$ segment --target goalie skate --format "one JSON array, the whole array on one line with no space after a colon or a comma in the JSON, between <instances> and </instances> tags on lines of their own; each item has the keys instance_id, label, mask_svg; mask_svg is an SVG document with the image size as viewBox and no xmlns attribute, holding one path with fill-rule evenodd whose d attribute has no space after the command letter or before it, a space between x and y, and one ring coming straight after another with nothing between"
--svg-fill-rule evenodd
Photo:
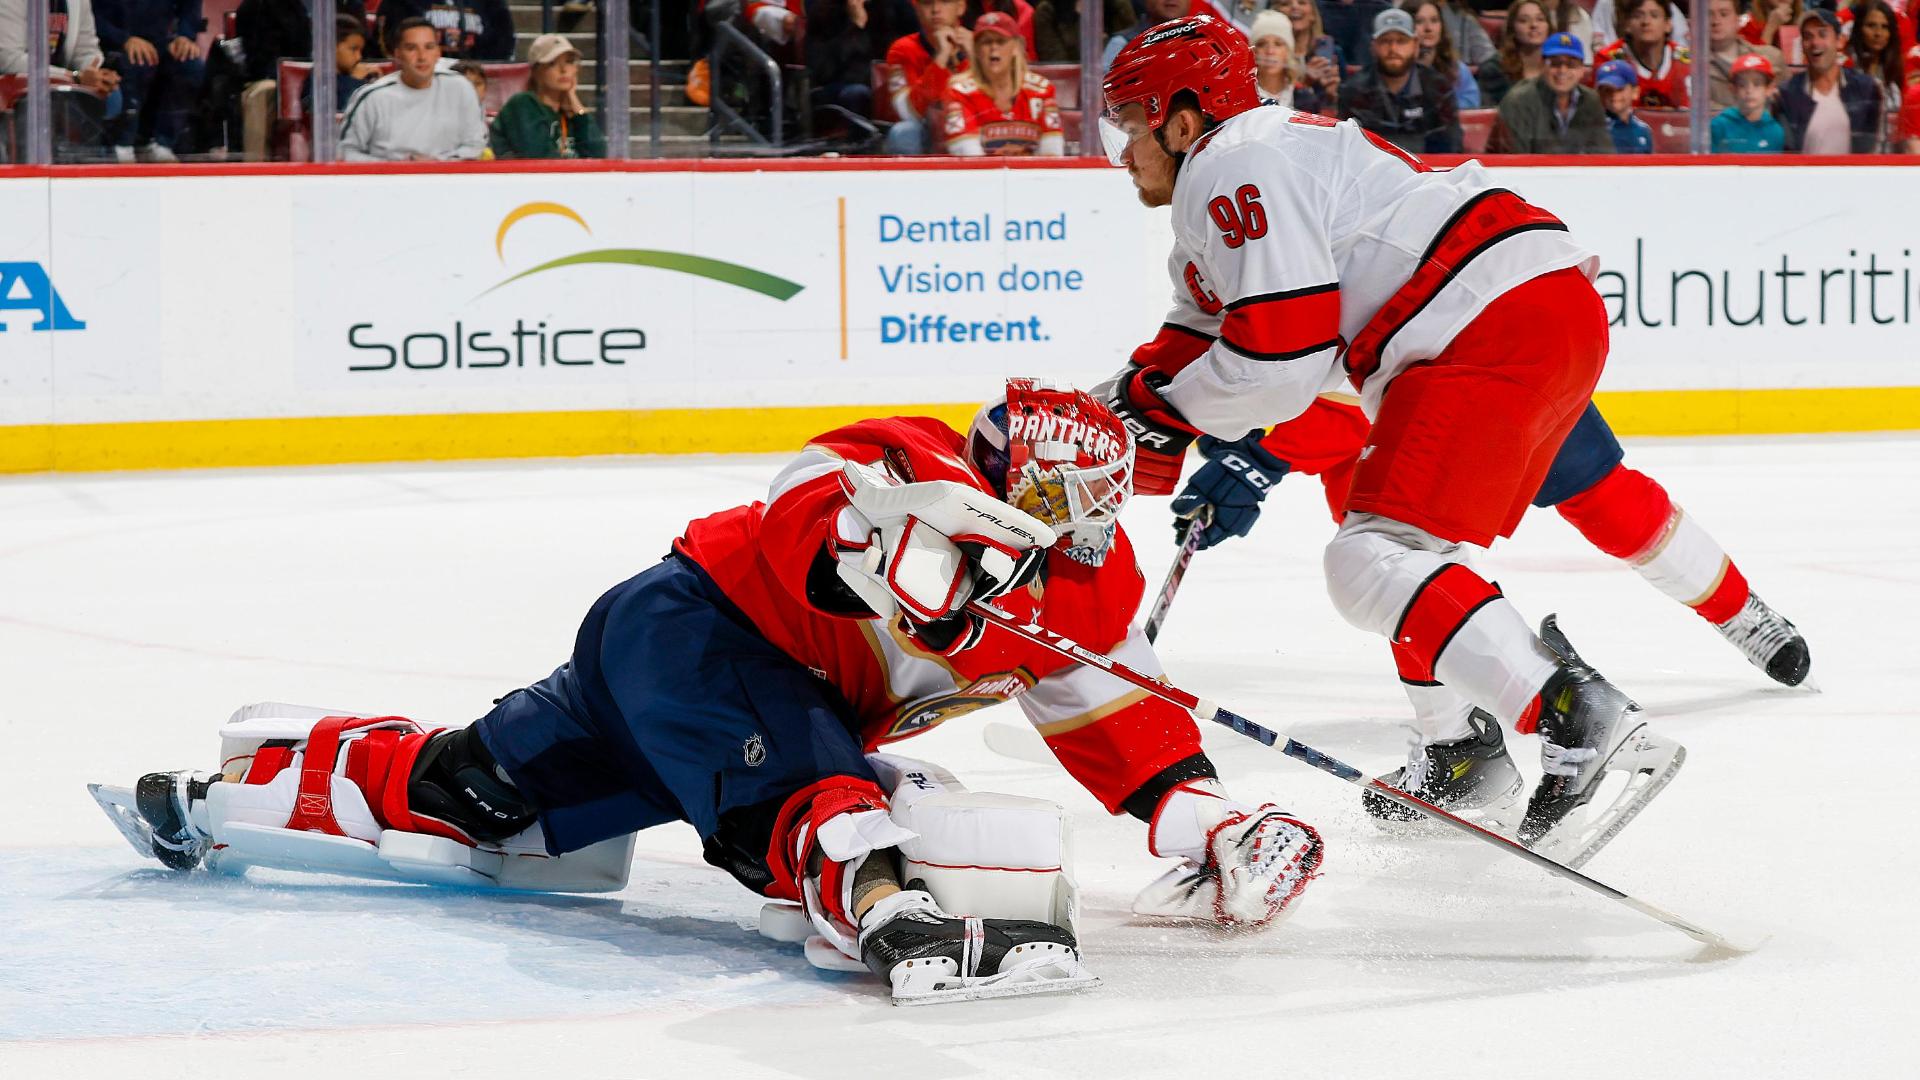
<instances>
[{"instance_id":1,"label":"goalie skate","mask_svg":"<svg viewBox=\"0 0 1920 1080\"><path fill-rule=\"evenodd\" d=\"M886 897L867 914L859 948L869 968L889 983L895 1005L919 1005L1088 990L1100 983L1080 962L1075 936L1062 927L1034 920L990 919L946 914L923 890L911 889Z\"/></svg>"},{"instance_id":2,"label":"goalie skate","mask_svg":"<svg viewBox=\"0 0 1920 1080\"><path fill-rule=\"evenodd\" d=\"M186 772L146 774L134 789L89 783L88 792L139 855L155 858L172 870L189 870L199 865L207 849L207 840L188 823L189 792L204 799L206 780Z\"/></svg>"}]
</instances>

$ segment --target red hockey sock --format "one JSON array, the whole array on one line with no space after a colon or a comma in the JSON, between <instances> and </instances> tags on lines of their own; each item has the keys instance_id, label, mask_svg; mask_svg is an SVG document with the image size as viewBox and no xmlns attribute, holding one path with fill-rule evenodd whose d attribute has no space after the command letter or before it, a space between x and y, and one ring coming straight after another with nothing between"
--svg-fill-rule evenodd
<instances>
[{"instance_id":1,"label":"red hockey sock","mask_svg":"<svg viewBox=\"0 0 1920 1080\"><path fill-rule=\"evenodd\" d=\"M1631 560L1643 552L1661 537L1672 509L1671 499L1663 487L1651 478L1618 464L1611 472L1590 488L1557 504L1555 509L1589 541L1602 551L1617 558Z\"/></svg>"},{"instance_id":2,"label":"red hockey sock","mask_svg":"<svg viewBox=\"0 0 1920 1080\"><path fill-rule=\"evenodd\" d=\"M1750 593L1750 586L1737 566L1728 560L1725 574L1720 583L1706 598L1694 606L1694 610L1708 621L1717 625L1733 618L1743 608Z\"/></svg>"}]
</instances>

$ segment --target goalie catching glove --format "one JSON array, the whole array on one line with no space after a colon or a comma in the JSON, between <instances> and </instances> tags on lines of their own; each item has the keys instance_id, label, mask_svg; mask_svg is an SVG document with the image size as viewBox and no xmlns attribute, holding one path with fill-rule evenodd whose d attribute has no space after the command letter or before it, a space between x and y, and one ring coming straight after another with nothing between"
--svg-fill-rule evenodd
<instances>
[{"instance_id":1,"label":"goalie catching glove","mask_svg":"<svg viewBox=\"0 0 1920 1080\"><path fill-rule=\"evenodd\" d=\"M829 543L839 579L876 615L884 619L902 618L906 630L935 652L952 656L977 644L984 631L984 619L965 610L971 601L988 601L1026 585L1037 574L1057 535L1046 523L982 491L951 481L901 483L873 468L848 461L839 477L851 504L836 517Z\"/></svg>"},{"instance_id":2,"label":"goalie catching glove","mask_svg":"<svg viewBox=\"0 0 1920 1080\"><path fill-rule=\"evenodd\" d=\"M1141 891L1132 908L1139 915L1207 922L1230 929L1261 929L1287 913L1314 877L1323 859L1323 844L1316 830L1273 805L1250 806L1220 797L1210 780L1176 787L1163 799L1152 820L1148 844L1155 855L1181 857L1184 862Z\"/></svg>"}]
</instances>

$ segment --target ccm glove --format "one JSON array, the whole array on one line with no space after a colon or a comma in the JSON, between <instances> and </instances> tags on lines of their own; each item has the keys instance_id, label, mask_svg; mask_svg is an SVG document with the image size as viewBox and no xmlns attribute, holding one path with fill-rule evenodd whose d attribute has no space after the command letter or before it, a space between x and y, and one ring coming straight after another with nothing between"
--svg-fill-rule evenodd
<instances>
[{"instance_id":1,"label":"ccm glove","mask_svg":"<svg viewBox=\"0 0 1920 1080\"><path fill-rule=\"evenodd\" d=\"M965 609L972 600L990 601L1027 584L1038 574L1057 536L1048 525L983 491L948 480L902 484L880 471L849 461L839 477L850 502L835 518L828 543L838 577L870 611L883 618L900 617L906 630L934 651L952 656L979 643L985 620Z\"/></svg>"},{"instance_id":2,"label":"ccm glove","mask_svg":"<svg viewBox=\"0 0 1920 1080\"><path fill-rule=\"evenodd\" d=\"M1197 448L1208 459L1170 505L1178 519L1198 518L1203 529L1197 548L1203 551L1229 538L1248 535L1259 515L1264 498L1291 468L1259 443L1266 432L1257 430L1232 443L1201 435ZM1182 522L1175 521L1176 535Z\"/></svg>"},{"instance_id":3,"label":"ccm glove","mask_svg":"<svg viewBox=\"0 0 1920 1080\"><path fill-rule=\"evenodd\" d=\"M1129 363L1119 374L1095 387L1090 393L1105 403L1124 424L1135 440L1134 490L1145 495L1171 495L1179 479L1186 449L1200 432L1182 418L1176 409L1162 398L1159 391L1171 380L1164 373Z\"/></svg>"}]
</instances>

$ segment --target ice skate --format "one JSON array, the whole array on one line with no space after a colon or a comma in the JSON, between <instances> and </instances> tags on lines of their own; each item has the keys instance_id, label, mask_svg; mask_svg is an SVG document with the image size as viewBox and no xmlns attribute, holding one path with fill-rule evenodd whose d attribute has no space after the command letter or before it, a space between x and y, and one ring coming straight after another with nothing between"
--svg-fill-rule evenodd
<instances>
[{"instance_id":1,"label":"ice skate","mask_svg":"<svg viewBox=\"0 0 1920 1080\"><path fill-rule=\"evenodd\" d=\"M191 824L190 808L192 800L204 800L211 779L197 772L153 772L142 776L133 789L91 784L88 790L137 852L144 856L152 856L171 869L188 871L199 865L207 850L208 839Z\"/></svg>"},{"instance_id":2,"label":"ice skate","mask_svg":"<svg viewBox=\"0 0 1920 1080\"><path fill-rule=\"evenodd\" d=\"M883 898L863 917L859 948L867 967L890 984L895 1005L907 1005L1083 990L1099 984L1081 965L1075 938L1068 929L1041 921L954 916L943 911L926 891L911 888Z\"/></svg>"},{"instance_id":3,"label":"ice skate","mask_svg":"<svg viewBox=\"0 0 1920 1080\"><path fill-rule=\"evenodd\" d=\"M1523 801L1524 782L1506 749L1501 725L1489 714L1475 708L1468 718L1476 734L1450 742L1425 744L1415 735L1408 764L1381 778L1386 783L1475 822L1502 832L1511 829ZM1422 813L1369 790L1362 792L1364 810L1384 826L1399 827L1424 820Z\"/></svg>"},{"instance_id":4,"label":"ice skate","mask_svg":"<svg viewBox=\"0 0 1920 1080\"><path fill-rule=\"evenodd\" d=\"M1715 629L1756 667L1780 684L1791 687L1801 685L1807 678L1810 668L1810 654L1805 640L1793 623L1775 611L1756 594L1750 592L1741 610L1730 620L1715 625Z\"/></svg>"},{"instance_id":5,"label":"ice skate","mask_svg":"<svg viewBox=\"0 0 1920 1080\"><path fill-rule=\"evenodd\" d=\"M1576 868L1593 856L1656 796L1677 772L1686 757L1683 746L1648 731L1639 706L1577 655L1551 615L1541 625L1541 641L1560 659L1560 668L1542 690L1538 731L1542 739L1543 777L1531 797L1517 836L1524 844ZM1625 775L1625 785L1615 792L1604 782L1615 773ZM1596 800L1603 787L1609 788L1612 798Z\"/></svg>"}]
</instances>

